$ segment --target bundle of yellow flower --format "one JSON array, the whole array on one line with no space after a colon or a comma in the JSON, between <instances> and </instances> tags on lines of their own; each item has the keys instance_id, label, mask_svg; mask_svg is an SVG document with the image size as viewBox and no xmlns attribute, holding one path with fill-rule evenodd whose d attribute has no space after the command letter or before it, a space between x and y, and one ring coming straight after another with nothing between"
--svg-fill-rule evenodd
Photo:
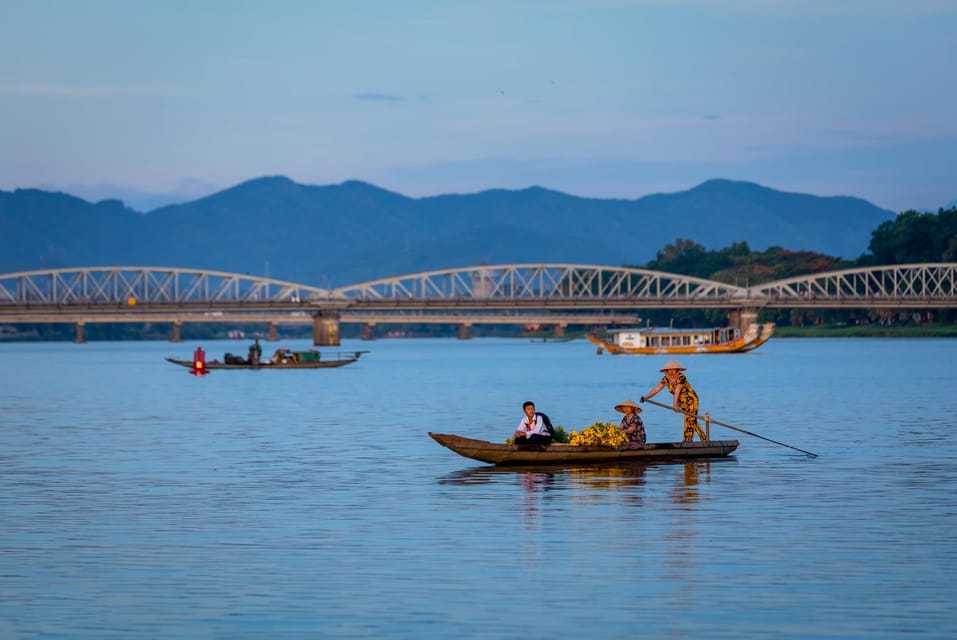
<instances>
[{"instance_id":1,"label":"bundle of yellow flower","mask_svg":"<svg viewBox=\"0 0 957 640\"><path fill-rule=\"evenodd\" d=\"M569 440L569 444L577 446L610 446L614 447L623 446L628 443L628 437L615 423L599 421L594 423L580 432L576 431L571 432Z\"/></svg>"}]
</instances>

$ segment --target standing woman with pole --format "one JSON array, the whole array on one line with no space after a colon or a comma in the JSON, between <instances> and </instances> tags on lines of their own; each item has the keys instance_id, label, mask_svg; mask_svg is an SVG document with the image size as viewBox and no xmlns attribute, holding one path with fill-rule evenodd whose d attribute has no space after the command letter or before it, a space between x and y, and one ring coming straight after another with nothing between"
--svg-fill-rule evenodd
<instances>
[{"instance_id":1,"label":"standing woman with pole","mask_svg":"<svg viewBox=\"0 0 957 640\"><path fill-rule=\"evenodd\" d=\"M669 360L660 370L664 375L657 385L641 398L642 402L654 396L666 386L673 395L673 410L684 413L684 441L689 442L693 440L696 433L701 441L708 440L696 417L699 405L699 399L683 372L687 369L674 360Z\"/></svg>"}]
</instances>

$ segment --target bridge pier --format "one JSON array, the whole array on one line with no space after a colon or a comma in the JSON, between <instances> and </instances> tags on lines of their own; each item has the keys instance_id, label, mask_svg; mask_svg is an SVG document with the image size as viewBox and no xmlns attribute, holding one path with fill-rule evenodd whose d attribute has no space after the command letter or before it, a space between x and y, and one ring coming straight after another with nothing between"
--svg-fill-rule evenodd
<instances>
[{"instance_id":1,"label":"bridge pier","mask_svg":"<svg viewBox=\"0 0 957 640\"><path fill-rule=\"evenodd\" d=\"M272 342L278 341L278 328L276 322L269 322L268 325L268 334L267 341Z\"/></svg>"},{"instance_id":2,"label":"bridge pier","mask_svg":"<svg viewBox=\"0 0 957 640\"><path fill-rule=\"evenodd\" d=\"M565 336L566 324L560 323L554 324L553 333L553 337L558 338L562 338Z\"/></svg>"},{"instance_id":3,"label":"bridge pier","mask_svg":"<svg viewBox=\"0 0 957 640\"><path fill-rule=\"evenodd\" d=\"M362 330L362 334L361 339L365 341L370 341L375 340L374 330L375 328L375 323L365 323Z\"/></svg>"},{"instance_id":4,"label":"bridge pier","mask_svg":"<svg viewBox=\"0 0 957 640\"><path fill-rule=\"evenodd\" d=\"M758 313L751 309L734 309L728 313L729 325L738 329L741 333L743 335L749 325L757 322Z\"/></svg>"},{"instance_id":5,"label":"bridge pier","mask_svg":"<svg viewBox=\"0 0 957 640\"><path fill-rule=\"evenodd\" d=\"M86 342L85 337L85 326L84 322L80 321L76 323L76 330L74 342L77 344L81 344Z\"/></svg>"},{"instance_id":6,"label":"bridge pier","mask_svg":"<svg viewBox=\"0 0 957 640\"><path fill-rule=\"evenodd\" d=\"M470 323L462 323L459 325L458 340L468 340L471 338L470 333Z\"/></svg>"},{"instance_id":7,"label":"bridge pier","mask_svg":"<svg viewBox=\"0 0 957 640\"><path fill-rule=\"evenodd\" d=\"M333 311L325 312L319 311L313 317L313 340L315 346L340 346L339 317L338 313Z\"/></svg>"},{"instance_id":8,"label":"bridge pier","mask_svg":"<svg viewBox=\"0 0 957 640\"><path fill-rule=\"evenodd\" d=\"M182 323L180 322L174 322L172 326L172 332L170 341L174 343L178 343L183 341L181 333Z\"/></svg>"}]
</instances>

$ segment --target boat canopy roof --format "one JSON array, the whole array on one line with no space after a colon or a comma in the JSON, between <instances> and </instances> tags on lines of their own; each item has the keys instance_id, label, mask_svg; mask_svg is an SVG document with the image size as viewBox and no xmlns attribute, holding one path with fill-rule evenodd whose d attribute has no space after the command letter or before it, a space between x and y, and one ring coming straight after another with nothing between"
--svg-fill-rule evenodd
<instances>
[{"instance_id":1,"label":"boat canopy roof","mask_svg":"<svg viewBox=\"0 0 957 640\"><path fill-rule=\"evenodd\" d=\"M651 327L636 327L632 328L624 328L610 329L606 332L610 334L623 333L660 334L696 334L709 333L722 330L732 329L732 327L693 328Z\"/></svg>"}]
</instances>

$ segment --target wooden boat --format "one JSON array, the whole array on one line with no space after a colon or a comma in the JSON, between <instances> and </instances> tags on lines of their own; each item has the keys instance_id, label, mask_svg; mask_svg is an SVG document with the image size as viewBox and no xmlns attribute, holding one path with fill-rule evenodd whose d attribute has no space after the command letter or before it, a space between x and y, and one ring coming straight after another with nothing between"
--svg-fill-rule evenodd
<instances>
[{"instance_id":1,"label":"wooden boat","mask_svg":"<svg viewBox=\"0 0 957 640\"><path fill-rule=\"evenodd\" d=\"M740 352L746 352L754 349L768 341L773 335L775 328L775 323L765 323L761 325L760 333L755 340L747 343L740 349Z\"/></svg>"},{"instance_id":2,"label":"wooden boat","mask_svg":"<svg viewBox=\"0 0 957 640\"><path fill-rule=\"evenodd\" d=\"M738 440L694 442L652 443L637 449L595 446L576 446L559 443L548 445L514 445L496 443L449 434L440 434L429 432L429 436L441 445L465 457L497 465L552 465L590 463L612 463L632 461L656 461L682 459L726 457L738 447Z\"/></svg>"},{"instance_id":3,"label":"wooden boat","mask_svg":"<svg viewBox=\"0 0 957 640\"><path fill-rule=\"evenodd\" d=\"M214 360L205 362L205 368L209 370L238 369L250 370L287 369L313 369L341 367L357 361L365 351L356 351L348 353L337 353L333 359L326 359L316 350L294 352L287 349L279 349L273 357L256 364L252 363L247 360L226 354L225 361ZM194 365L193 360L188 360L166 357L165 359L171 363L192 369Z\"/></svg>"},{"instance_id":4,"label":"wooden boat","mask_svg":"<svg viewBox=\"0 0 957 640\"><path fill-rule=\"evenodd\" d=\"M669 355L720 353L735 353L753 350L768 341L774 334L775 323L758 324L753 322L743 333L732 327L722 327L698 329L652 328L640 328L613 330L609 332L612 340L605 340L593 334L587 336L588 340L599 346L599 353L606 351L614 355L621 354Z\"/></svg>"}]
</instances>

